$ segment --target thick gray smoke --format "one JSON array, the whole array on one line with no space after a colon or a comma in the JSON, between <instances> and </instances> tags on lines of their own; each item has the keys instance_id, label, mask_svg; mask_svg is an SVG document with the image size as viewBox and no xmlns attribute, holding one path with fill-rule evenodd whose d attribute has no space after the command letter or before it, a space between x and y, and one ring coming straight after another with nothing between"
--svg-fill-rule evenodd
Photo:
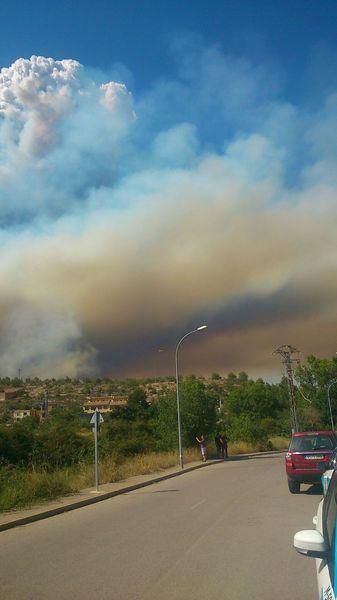
<instances>
[{"instance_id":1,"label":"thick gray smoke","mask_svg":"<svg viewBox=\"0 0 337 600\"><path fill-rule=\"evenodd\" d=\"M118 376L173 373L175 342L187 331L206 321L210 329L190 343L182 362L182 369L206 374L213 371L248 370L252 375L270 376L281 368L270 353L281 343L291 343L306 353L328 354L335 352L336 305L336 245L334 227L337 209L336 157L334 140L337 133L337 94L330 93L315 110L283 100L276 73L267 91L268 69L252 67L248 61L236 61L209 49L183 64L176 81L158 83L145 95L133 98L123 83L110 82L72 60L55 61L41 57L21 59L0 73L0 210L1 228L0 373L14 375L19 367L29 375L82 375L96 373Z\"/></svg>"}]
</instances>

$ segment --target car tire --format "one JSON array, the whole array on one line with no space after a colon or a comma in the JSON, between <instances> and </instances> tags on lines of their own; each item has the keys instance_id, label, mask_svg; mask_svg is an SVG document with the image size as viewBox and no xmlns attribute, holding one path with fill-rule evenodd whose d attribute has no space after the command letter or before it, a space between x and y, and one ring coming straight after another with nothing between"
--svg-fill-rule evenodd
<instances>
[{"instance_id":1,"label":"car tire","mask_svg":"<svg viewBox=\"0 0 337 600\"><path fill-rule=\"evenodd\" d=\"M289 479L288 480L288 485L289 491L293 494L299 494L300 492L300 482Z\"/></svg>"}]
</instances>

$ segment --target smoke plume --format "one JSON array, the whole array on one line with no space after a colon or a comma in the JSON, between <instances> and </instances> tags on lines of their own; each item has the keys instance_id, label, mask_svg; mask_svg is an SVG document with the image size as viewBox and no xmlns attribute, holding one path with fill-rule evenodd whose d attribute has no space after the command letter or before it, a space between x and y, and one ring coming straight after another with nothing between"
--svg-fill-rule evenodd
<instances>
[{"instance_id":1,"label":"smoke plume","mask_svg":"<svg viewBox=\"0 0 337 600\"><path fill-rule=\"evenodd\" d=\"M337 131L337 90L325 93L314 106L303 99L299 105L285 96L282 72L273 65L253 66L248 59L225 56L219 49L202 48L189 54L177 44L177 80L156 82L146 93L132 95L122 82L113 82L73 61L38 57L20 59L0 72L0 228L1 249L0 352L1 373L48 376L97 374L119 376L161 375L174 373L174 348L180 337L205 321L209 330L189 340L182 357L182 370L201 374L246 370L251 374L271 377L282 370L271 351L286 342L308 353L326 355L335 354L336 298L337 293L335 224L337 215L336 137Z\"/></svg>"}]
</instances>

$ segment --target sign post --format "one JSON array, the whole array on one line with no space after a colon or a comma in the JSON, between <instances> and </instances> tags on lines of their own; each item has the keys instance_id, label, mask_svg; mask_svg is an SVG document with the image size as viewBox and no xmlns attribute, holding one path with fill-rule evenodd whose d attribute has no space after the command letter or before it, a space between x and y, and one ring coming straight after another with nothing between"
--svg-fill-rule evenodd
<instances>
[{"instance_id":1,"label":"sign post","mask_svg":"<svg viewBox=\"0 0 337 600\"><path fill-rule=\"evenodd\" d=\"M91 418L90 422L93 426L94 437L95 459L95 482L96 492L98 492L99 482L98 458L98 429L99 425L103 423L104 420L100 412L96 409Z\"/></svg>"}]
</instances>

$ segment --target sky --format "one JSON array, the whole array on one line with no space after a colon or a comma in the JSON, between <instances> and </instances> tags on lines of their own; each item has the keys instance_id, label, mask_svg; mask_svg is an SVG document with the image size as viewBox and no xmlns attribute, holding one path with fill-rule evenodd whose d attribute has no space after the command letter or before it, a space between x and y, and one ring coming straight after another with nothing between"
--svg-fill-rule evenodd
<instances>
[{"instance_id":1,"label":"sky","mask_svg":"<svg viewBox=\"0 0 337 600\"><path fill-rule=\"evenodd\" d=\"M182 337L204 323L208 328L186 338L178 353L181 372L202 375L245 371L272 381L282 376L282 363L272 352L283 343L297 347L303 360L309 354L331 358L337 351L336 271L337 155L337 3L331 0L219 1L146 0L33 2L3 1L0 6L2 29L0 40L0 375L48 377L154 377L174 374L176 346Z\"/></svg>"}]
</instances>

